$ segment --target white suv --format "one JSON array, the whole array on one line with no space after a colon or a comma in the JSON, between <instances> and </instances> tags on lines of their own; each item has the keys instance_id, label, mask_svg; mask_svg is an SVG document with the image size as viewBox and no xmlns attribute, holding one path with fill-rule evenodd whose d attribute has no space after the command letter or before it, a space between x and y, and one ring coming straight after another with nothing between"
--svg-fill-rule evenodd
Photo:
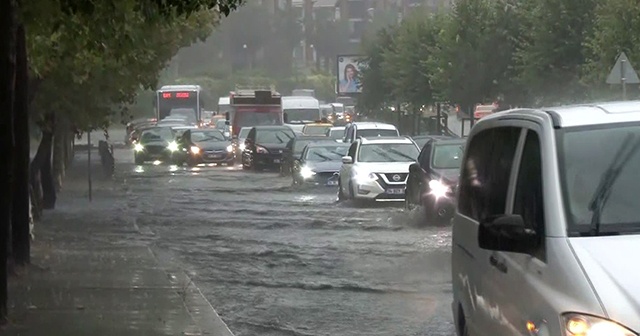
<instances>
[{"instance_id":1,"label":"white suv","mask_svg":"<svg viewBox=\"0 0 640 336\"><path fill-rule=\"evenodd\" d=\"M342 160L343 164L340 171L338 200L355 199L379 201L404 201L405 195L406 180L409 172L409 166L416 161L420 151L417 146L411 139L404 137L380 137L376 138L360 138L351 144L347 155Z\"/></svg>"},{"instance_id":2,"label":"white suv","mask_svg":"<svg viewBox=\"0 0 640 336\"><path fill-rule=\"evenodd\" d=\"M635 263L640 253L640 137L640 100L548 108L543 110L519 109L494 113L483 118L471 129L461 170L456 213L453 218L452 241L453 309L458 335L488 336L499 335L556 335L560 336L601 335L637 336L640 330L640 267Z\"/></svg>"}]
</instances>

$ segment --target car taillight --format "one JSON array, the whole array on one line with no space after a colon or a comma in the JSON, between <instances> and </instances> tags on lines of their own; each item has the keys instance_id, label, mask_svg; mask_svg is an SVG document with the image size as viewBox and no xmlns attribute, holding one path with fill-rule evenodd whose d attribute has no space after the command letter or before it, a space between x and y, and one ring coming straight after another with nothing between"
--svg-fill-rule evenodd
<instances>
[{"instance_id":1,"label":"car taillight","mask_svg":"<svg viewBox=\"0 0 640 336\"><path fill-rule=\"evenodd\" d=\"M259 146L256 146L256 153L263 154L267 154L269 153L267 149L263 147Z\"/></svg>"}]
</instances>

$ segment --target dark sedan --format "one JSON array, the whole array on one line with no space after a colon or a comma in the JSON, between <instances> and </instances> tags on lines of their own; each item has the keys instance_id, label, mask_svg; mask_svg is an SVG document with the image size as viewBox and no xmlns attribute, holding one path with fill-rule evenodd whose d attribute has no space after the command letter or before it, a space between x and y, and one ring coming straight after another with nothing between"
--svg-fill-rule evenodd
<instances>
[{"instance_id":1,"label":"dark sedan","mask_svg":"<svg viewBox=\"0 0 640 336\"><path fill-rule=\"evenodd\" d=\"M251 129L245 141L245 148L242 155L242 163L243 169L252 169L258 171L268 168L275 168L279 169L283 158L283 153L287 144L295 135L292 129L287 126L256 126Z\"/></svg>"},{"instance_id":2,"label":"dark sedan","mask_svg":"<svg viewBox=\"0 0 640 336\"><path fill-rule=\"evenodd\" d=\"M175 140L175 132L169 127L156 127L151 127L140 130L140 139L134 143L134 159L136 164L140 165L147 161L155 160L166 161L172 161L179 148Z\"/></svg>"},{"instance_id":3,"label":"dark sedan","mask_svg":"<svg viewBox=\"0 0 640 336\"><path fill-rule=\"evenodd\" d=\"M465 139L457 138L435 138L429 140L422 149L417 162L409 166L409 175L407 181L405 202L408 210L420 205L424 207L428 223L446 223L450 220L455 208L455 192L458 183L460 166L463 158Z\"/></svg>"},{"instance_id":4,"label":"dark sedan","mask_svg":"<svg viewBox=\"0 0 640 336\"><path fill-rule=\"evenodd\" d=\"M280 172L281 176L290 176L292 171L294 160L299 159L304 149L308 144L320 141L324 141L331 140L324 136L309 136L299 135L288 142L284 150L282 163L280 168Z\"/></svg>"},{"instance_id":5,"label":"dark sedan","mask_svg":"<svg viewBox=\"0 0 640 336\"><path fill-rule=\"evenodd\" d=\"M176 163L181 164L185 162L190 166L195 166L199 164L205 164L209 163L233 165L236 157L235 152L235 148L230 140L219 129L195 129L191 130L186 130L182 136L178 140L182 155L182 158Z\"/></svg>"},{"instance_id":6,"label":"dark sedan","mask_svg":"<svg viewBox=\"0 0 640 336\"><path fill-rule=\"evenodd\" d=\"M342 159L346 154L351 144L338 143L334 141L322 141L308 144L304 149L300 159L295 159L292 174L293 185L309 185L338 186L338 173L342 165Z\"/></svg>"}]
</instances>

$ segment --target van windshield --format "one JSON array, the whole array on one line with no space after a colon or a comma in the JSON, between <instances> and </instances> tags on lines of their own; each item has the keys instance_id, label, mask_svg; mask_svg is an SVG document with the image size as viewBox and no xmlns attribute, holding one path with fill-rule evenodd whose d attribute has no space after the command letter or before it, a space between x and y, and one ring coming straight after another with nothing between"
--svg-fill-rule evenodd
<instances>
[{"instance_id":1,"label":"van windshield","mask_svg":"<svg viewBox=\"0 0 640 336\"><path fill-rule=\"evenodd\" d=\"M558 130L558 155L562 185L569 235L584 234L589 232L593 211L589 209L590 202L603 176L621 147L626 142L636 142L640 137L640 125L636 124L618 125L607 125L603 127L584 127L572 129ZM600 234L634 232L640 233L640 199L637 194L640 189L640 181L637 177L637 173L640 169L640 151L635 151L629 155L629 160L622 168L620 174L611 187L608 200L602 209L600 220Z\"/></svg>"}]
</instances>

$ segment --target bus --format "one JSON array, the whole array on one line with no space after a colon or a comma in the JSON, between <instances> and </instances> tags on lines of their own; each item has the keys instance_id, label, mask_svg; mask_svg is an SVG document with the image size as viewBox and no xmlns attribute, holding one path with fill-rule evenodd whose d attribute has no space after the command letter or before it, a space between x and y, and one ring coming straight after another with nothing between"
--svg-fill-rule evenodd
<instances>
[{"instance_id":1,"label":"bus","mask_svg":"<svg viewBox=\"0 0 640 336\"><path fill-rule=\"evenodd\" d=\"M282 96L272 88L241 88L237 87L236 90L230 93L230 104L231 110L225 113L225 117L230 123L232 136L237 137L242 127L247 127L269 125L283 125L284 123L282 108Z\"/></svg>"},{"instance_id":2,"label":"bus","mask_svg":"<svg viewBox=\"0 0 640 336\"><path fill-rule=\"evenodd\" d=\"M171 116L176 116L185 117L190 124L197 125L201 125L204 106L201 92L203 91L199 85L165 85L156 91L155 103L156 115L158 121Z\"/></svg>"}]
</instances>

